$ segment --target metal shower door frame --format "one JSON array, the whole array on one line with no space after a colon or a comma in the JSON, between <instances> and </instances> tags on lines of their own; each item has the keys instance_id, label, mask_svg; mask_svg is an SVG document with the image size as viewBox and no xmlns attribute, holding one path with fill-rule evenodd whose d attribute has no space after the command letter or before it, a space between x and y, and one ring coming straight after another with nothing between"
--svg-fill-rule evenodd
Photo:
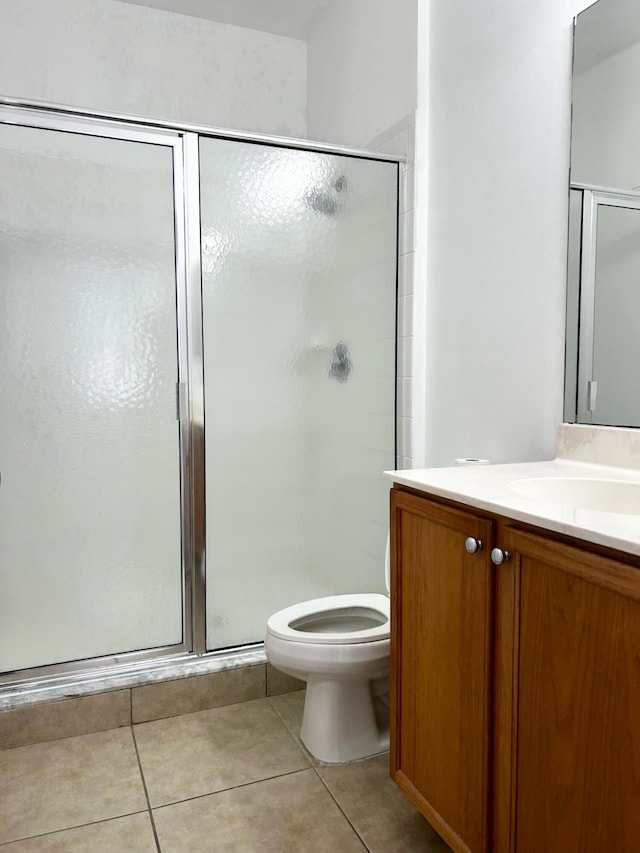
<instances>
[{"instance_id":1,"label":"metal shower door frame","mask_svg":"<svg viewBox=\"0 0 640 853\"><path fill-rule=\"evenodd\" d=\"M198 498L204 501L204 408L200 252L198 134L167 128L151 127L102 118L5 104L0 104L0 123L170 147L172 151L174 213L177 383L176 394L176 414L179 425L181 536L182 617L182 643L47 665L0 674L0 688L27 681L32 684L71 676L75 673L108 669L110 673L136 668L146 663L183 657L190 653L205 651L204 572L204 507L198 510Z\"/></svg>"}]
</instances>

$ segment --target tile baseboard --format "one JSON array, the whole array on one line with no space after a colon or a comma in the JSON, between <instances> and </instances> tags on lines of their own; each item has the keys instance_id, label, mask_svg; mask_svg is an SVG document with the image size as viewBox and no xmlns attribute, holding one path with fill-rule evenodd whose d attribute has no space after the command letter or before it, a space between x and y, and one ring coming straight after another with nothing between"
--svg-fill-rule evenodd
<instances>
[{"instance_id":1,"label":"tile baseboard","mask_svg":"<svg viewBox=\"0 0 640 853\"><path fill-rule=\"evenodd\" d=\"M103 691L84 696L66 697L0 710L0 750L113 729L131 724L151 721L297 691L305 684L282 673L264 662L215 672L194 675L121 689Z\"/></svg>"}]
</instances>

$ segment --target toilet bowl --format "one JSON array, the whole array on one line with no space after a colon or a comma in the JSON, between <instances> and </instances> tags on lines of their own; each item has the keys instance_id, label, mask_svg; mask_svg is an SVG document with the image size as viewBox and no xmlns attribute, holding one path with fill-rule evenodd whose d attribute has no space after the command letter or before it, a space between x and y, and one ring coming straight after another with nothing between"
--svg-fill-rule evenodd
<instances>
[{"instance_id":1,"label":"toilet bowl","mask_svg":"<svg viewBox=\"0 0 640 853\"><path fill-rule=\"evenodd\" d=\"M311 754L326 763L341 763L374 755L386 750L389 744L388 727L377 721L374 705L375 695L388 680L390 647L390 603L388 595L368 593L331 596L308 601L280 610L268 619L265 643L266 656L274 667L285 673L305 681L307 685L301 733L301 739ZM389 592L389 544L388 540L384 571Z\"/></svg>"}]
</instances>

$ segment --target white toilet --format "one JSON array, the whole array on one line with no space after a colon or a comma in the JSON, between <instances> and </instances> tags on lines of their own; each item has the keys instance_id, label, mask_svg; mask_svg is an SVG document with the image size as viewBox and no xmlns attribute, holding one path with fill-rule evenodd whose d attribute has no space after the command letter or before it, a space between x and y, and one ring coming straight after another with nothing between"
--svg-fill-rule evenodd
<instances>
[{"instance_id":1,"label":"white toilet","mask_svg":"<svg viewBox=\"0 0 640 853\"><path fill-rule=\"evenodd\" d=\"M386 690L388 682L390 647L390 602L388 596L373 593L340 595L306 601L278 611L268 619L265 646L267 658L274 667L307 683L301 738L310 753L323 762L340 763L362 758L385 751L389 744L388 727L377 723L374 708L374 695L378 686ZM385 563L386 586L389 593L389 544L387 540Z\"/></svg>"}]
</instances>

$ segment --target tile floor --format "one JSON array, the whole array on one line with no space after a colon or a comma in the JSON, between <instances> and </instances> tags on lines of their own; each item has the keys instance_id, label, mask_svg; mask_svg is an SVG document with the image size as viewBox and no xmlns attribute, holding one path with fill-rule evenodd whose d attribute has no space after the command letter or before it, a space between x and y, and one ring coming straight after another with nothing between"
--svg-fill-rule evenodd
<instances>
[{"instance_id":1,"label":"tile floor","mask_svg":"<svg viewBox=\"0 0 640 853\"><path fill-rule=\"evenodd\" d=\"M208 853L437 853L447 853L447 848L388 778L388 755L340 766L319 764L308 755L298 740L304 693L297 692L106 731L0 751L0 853Z\"/></svg>"}]
</instances>

